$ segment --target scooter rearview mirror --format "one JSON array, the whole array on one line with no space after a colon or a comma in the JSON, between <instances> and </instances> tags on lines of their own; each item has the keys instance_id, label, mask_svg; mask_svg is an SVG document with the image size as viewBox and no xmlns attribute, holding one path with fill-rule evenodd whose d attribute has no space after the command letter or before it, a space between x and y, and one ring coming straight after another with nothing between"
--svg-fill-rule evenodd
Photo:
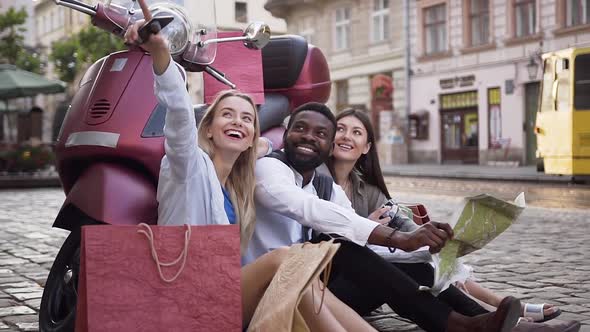
<instances>
[{"instance_id":1,"label":"scooter rearview mirror","mask_svg":"<svg viewBox=\"0 0 590 332\"><path fill-rule=\"evenodd\" d=\"M269 26L263 22L253 22L248 25L244 32L246 39L244 43L245 46L251 49L262 49L270 40L271 35L271 31Z\"/></svg>"},{"instance_id":2,"label":"scooter rearview mirror","mask_svg":"<svg viewBox=\"0 0 590 332\"><path fill-rule=\"evenodd\" d=\"M262 22L253 22L246 28L242 36L235 37L221 38L210 39L205 41L201 41L197 43L197 47L203 47L210 44L215 43L223 43L228 42L243 41L245 46L251 49L260 49L264 47L270 40L271 31L269 26Z\"/></svg>"}]
</instances>

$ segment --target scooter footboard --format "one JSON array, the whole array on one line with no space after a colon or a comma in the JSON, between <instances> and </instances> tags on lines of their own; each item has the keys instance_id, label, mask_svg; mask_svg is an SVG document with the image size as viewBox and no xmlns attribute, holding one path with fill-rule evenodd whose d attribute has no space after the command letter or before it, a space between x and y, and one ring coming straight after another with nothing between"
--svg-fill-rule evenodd
<instances>
[{"instance_id":1,"label":"scooter footboard","mask_svg":"<svg viewBox=\"0 0 590 332\"><path fill-rule=\"evenodd\" d=\"M81 213L97 222L110 224L125 225L134 225L143 222L154 225L157 221L156 185L150 181L145 175L134 169L111 163L100 163L87 168L78 179L68 194L64 203L54 223L54 227L72 230L80 226L83 222L76 217Z\"/></svg>"}]
</instances>

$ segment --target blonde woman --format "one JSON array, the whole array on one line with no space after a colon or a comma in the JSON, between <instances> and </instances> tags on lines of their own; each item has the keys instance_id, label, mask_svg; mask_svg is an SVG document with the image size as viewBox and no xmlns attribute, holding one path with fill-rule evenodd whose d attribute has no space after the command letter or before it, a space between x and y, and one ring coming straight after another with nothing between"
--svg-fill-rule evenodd
<instances>
[{"instance_id":1,"label":"blonde woman","mask_svg":"<svg viewBox=\"0 0 590 332\"><path fill-rule=\"evenodd\" d=\"M197 131L191 103L181 72L172 60L165 40L158 34L152 36L141 47L152 54L156 96L160 104L167 108L165 124L165 155L162 160L157 195L159 204L158 225L207 224L240 224L241 248L245 249L252 234L255 219L254 194L254 171L259 133L258 117L255 105L249 96L235 91L222 92L216 99L205 114ZM300 305L300 310L311 331L373 330L364 320L330 294L326 294L325 304L318 316L314 313L313 302L319 303L319 298L314 299L311 291L306 291ZM269 253L242 268L242 297L243 325L247 326L258 304L276 271L288 252L288 248L280 248ZM138 29L143 22L137 22L125 34L126 43L138 43Z\"/></svg>"}]
</instances>

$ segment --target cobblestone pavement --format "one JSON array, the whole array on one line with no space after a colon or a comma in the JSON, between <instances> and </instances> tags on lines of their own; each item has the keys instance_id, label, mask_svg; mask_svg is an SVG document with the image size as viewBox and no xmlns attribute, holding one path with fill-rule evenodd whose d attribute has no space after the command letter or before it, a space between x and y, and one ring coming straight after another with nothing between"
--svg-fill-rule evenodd
<instances>
[{"instance_id":1,"label":"cobblestone pavement","mask_svg":"<svg viewBox=\"0 0 590 332\"><path fill-rule=\"evenodd\" d=\"M501 180L487 181L479 179L460 179L396 176L398 177L387 177L388 185L398 191L421 193L434 193L438 195L459 196L467 196L487 193L503 199L514 199L517 193L524 192L527 198L527 202L535 206L558 208L571 208L590 209L590 184L581 184L546 182L514 181L507 181Z\"/></svg>"},{"instance_id":2,"label":"cobblestone pavement","mask_svg":"<svg viewBox=\"0 0 590 332\"><path fill-rule=\"evenodd\" d=\"M38 312L45 281L55 257L68 232L50 227L64 199L64 193L59 189L35 189L30 190L0 191L0 258L0 331L38 331Z\"/></svg>"},{"instance_id":3,"label":"cobblestone pavement","mask_svg":"<svg viewBox=\"0 0 590 332\"><path fill-rule=\"evenodd\" d=\"M590 216L590 210L529 207L525 210L517 223L480 251L466 256L466 263L473 266L477 280L484 286L500 294L516 296L525 302L538 303L551 303L559 306L563 312L559 320L579 320L583 324L581 331L590 332L590 231L588 227ZM431 219L439 221L446 221L461 203L462 198L458 197L398 192L394 194L399 201L408 203L419 202L426 206ZM391 318L396 316L391 313L381 313L372 317L374 325L382 331L422 331L413 325Z\"/></svg>"},{"instance_id":4,"label":"cobblestone pavement","mask_svg":"<svg viewBox=\"0 0 590 332\"><path fill-rule=\"evenodd\" d=\"M590 332L590 257L589 251L590 233L588 229L589 210L573 209L554 209L530 207L524 213L519 222L481 251L467 256L467 261L474 266L475 275L482 284L502 294L515 295L528 302L557 304L564 312L559 319L577 319L584 323L582 331ZM13 331L34 331L38 329L37 316L44 283L54 258L68 232L50 227L65 197L60 189L35 189L31 190L0 191L0 244L0 332ZM461 202L457 196L428 195L398 192L395 197L404 202L420 202L426 205L432 218L443 222ZM415 326L396 319L386 308L369 319L382 331L420 331Z\"/></svg>"}]
</instances>

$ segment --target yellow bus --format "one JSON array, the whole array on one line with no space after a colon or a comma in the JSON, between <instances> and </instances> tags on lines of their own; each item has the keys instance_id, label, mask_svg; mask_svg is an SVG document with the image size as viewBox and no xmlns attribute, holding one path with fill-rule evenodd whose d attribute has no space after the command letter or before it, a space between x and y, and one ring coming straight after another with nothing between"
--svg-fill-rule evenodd
<instances>
[{"instance_id":1,"label":"yellow bus","mask_svg":"<svg viewBox=\"0 0 590 332\"><path fill-rule=\"evenodd\" d=\"M545 173L550 174L577 175L590 175L590 47L585 48L573 48L547 53L542 56L543 62L543 74L539 106L537 113L535 131L537 138L537 157L542 160Z\"/></svg>"}]
</instances>

